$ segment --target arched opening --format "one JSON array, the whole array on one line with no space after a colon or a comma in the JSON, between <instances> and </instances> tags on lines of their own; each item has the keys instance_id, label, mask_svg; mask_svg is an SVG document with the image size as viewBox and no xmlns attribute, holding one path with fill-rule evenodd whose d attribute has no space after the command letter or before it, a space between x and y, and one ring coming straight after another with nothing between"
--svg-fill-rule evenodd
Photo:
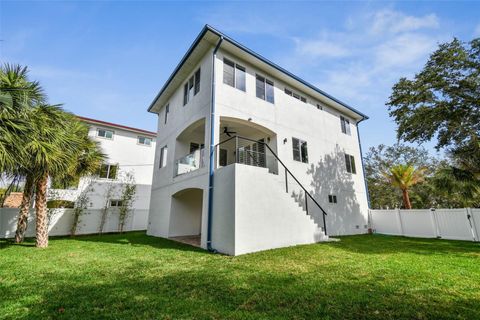
<instances>
[{"instance_id":1,"label":"arched opening","mask_svg":"<svg viewBox=\"0 0 480 320\"><path fill-rule=\"evenodd\" d=\"M199 169L205 166L206 159L205 158L205 117L196 121L183 130L176 138L175 153L175 167L174 176L176 176Z\"/></svg>"},{"instance_id":2,"label":"arched opening","mask_svg":"<svg viewBox=\"0 0 480 320\"><path fill-rule=\"evenodd\" d=\"M269 129L253 122L241 119L229 117L220 117L220 143L216 151L217 155L217 167L223 167L235 163L268 168L271 173L278 173L278 166L277 161L268 147L275 153L277 149L277 137L276 133Z\"/></svg>"},{"instance_id":3,"label":"arched opening","mask_svg":"<svg viewBox=\"0 0 480 320\"><path fill-rule=\"evenodd\" d=\"M203 190L196 188L190 188L179 191L172 196L169 231L169 237L175 240L199 246L201 237L201 228L203 205Z\"/></svg>"}]
</instances>

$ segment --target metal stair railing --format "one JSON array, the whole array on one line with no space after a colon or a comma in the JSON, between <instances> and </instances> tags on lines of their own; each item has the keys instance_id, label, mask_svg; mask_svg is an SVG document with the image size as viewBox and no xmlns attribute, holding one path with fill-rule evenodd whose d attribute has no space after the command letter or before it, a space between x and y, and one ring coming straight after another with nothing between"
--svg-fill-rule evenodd
<instances>
[{"instance_id":1,"label":"metal stair railing","mask_svg":"<svg viewBox=\"0 0 480 320\"><path fill-rule=\"evenodd\" d=\"M288 175L292 178L303 191L305 195L305 201L304 199L306 213L309 214L308 203L308 197L322 212L324 234L327 235L326 224L326 219L327 213L300 182L271 148L268 144L264 142L236 135L224 140L215 145L215 153L218 155L219 146L234 140L235 144L235 163L239 163L244 164L262 167L267 167L266 161L262 162L258 162L259 156L266 157L266 153L252 150L245 150L244 146L239 148L239 142L249 142L255 144L264 146L273 156L279 164L283 167L285 174L285 189L288 194ZM246 162L244 157L240 158L240 148L242 148L242 152L251 158L252 162ZM256 155L256 158L253 156Z\"/></svg>"}]
</instances>

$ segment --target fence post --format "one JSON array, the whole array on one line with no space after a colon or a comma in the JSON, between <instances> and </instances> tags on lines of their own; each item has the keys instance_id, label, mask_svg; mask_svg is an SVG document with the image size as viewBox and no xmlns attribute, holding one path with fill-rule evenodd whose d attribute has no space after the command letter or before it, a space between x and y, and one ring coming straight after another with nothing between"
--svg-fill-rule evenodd
<instances>
[{"instance_id":1,"label":"fence post","mask_svg":"<svg viewBox=\"0 0 480 320\"><path fill-rule=\"evenodd\" d=\"M470 227L474 243L475 241L479 241L479 236L480 235L476 234L476 225L475 221L473 217L472 209L470 208L465 208L466 212L466 216Z\"/></svg>"},{"instance_id":2,"label":"fence post","mask_svg":"<svg viewBox=\"0 0 480 320\"><path fill-rule=\"evenodd\" d=\"M400 232L402 236L404 235L404 231L401 217L401 213L400 208L397 208L396 210L397 214L397 218L399 225Z\"/></svg>"},{"instance_id":3,"label":"fence post","mask_svg":"<svg viewBox=\"0 0 480 320\"><path fill-rule=\"evenodd\" d=\"M434 208L430 208L430 213L432 221L432 222L434 229L435 237L437 238L441 238L441 234L440 229L438 224L438 220L436 214L436 209Z\"/></svg>"},{"instance_id":4,"label":"fence post","mask_svg":"<svg viewBox=\"0 0 480 320\"><path fill-rule=\"evenodd\" d=\"M368 232L369 234L373 234L375 229L374 228L374 224L372 216L372 210L369 208L368 207L367 222L368 228Z\"/></svg>"}]
</instances>

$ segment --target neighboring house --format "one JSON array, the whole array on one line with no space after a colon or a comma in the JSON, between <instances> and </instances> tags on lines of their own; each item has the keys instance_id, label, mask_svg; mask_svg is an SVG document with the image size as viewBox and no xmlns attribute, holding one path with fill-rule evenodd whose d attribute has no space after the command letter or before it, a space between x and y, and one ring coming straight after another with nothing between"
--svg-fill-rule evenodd
<instances>
[{"instance_id":1,"label":"neighboring house","mask_svg":"<svg viewBox=\"0 0 480 320\"><path fill-rule=\"evenodd\" d=\"M233 255L281 247L327 240L329 235L359 234L367 232L368 203L357 126L367 116L293 75L209 26L206 25L149 107L150 112L158 114L158 132L148 229L148 234L198 243L203 248ZM310 192L306 202L304 190Z\"/></svg>"},{"instance_id":2,"label":"neighboring house","mask_svg":"<svg viewBox=\"0 0 480 320\"><path fill-rule=\"evenodd\" d=\"M78 117L90 126L89 135L99 142L102 150L106 154L107 159L97 176L81 178L78 184L66 189L50 189L49 200L56 199L75 201L82 190L88 190L88 209L94 210L109 207L117 207L122 205L120 201L121 184L127 180L127 172L134 179L136 186L136 193L133 205L136 229L146 229L150 199L156 138L157 133L94 119ZM107 196L108 188L112 190L109 196Z\"/></svg>"}]
</instances>

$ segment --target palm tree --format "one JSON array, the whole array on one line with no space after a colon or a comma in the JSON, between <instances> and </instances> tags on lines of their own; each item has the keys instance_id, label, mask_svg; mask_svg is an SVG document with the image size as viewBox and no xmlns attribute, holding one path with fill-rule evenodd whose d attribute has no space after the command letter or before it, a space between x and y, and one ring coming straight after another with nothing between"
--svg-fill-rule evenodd
<instances>
[{"instance_id":1,"label":"palm tree","mask_svg":"<svg viewBox=\"0 0 480 320\"><path fill-rule=\"evenodd\" d=\"M44 105L45 97L39 83L29 81L27 75L27 68L13 65L4 65L0 70L0 172L15 176L22 176L26 178L22 202L20 209L15 242L23 241L32 197L35 192L36 230L36 247L48 247L47 202L47 184L49 178L73 179L86 174L90 174L97 171L105 156L101 153L99 145L88 136L88 127L74 115L65 111L58 105Z\"/></svg>"},{"instance_id":2,"label":"palm tree","mask_svg":"<svg viewBox=\"0 0 480 320\"><path fill-rule=\"evenodd\" d=\"M43 105L33 108L32 124L36 136L24 146L29 155L28 166L35 182L36 242L37 247L48 247L47 202L47 186L49 177L54 178L61 178L74 177L83 174L95 172L103 162L104 156L101 152L99 145L88 137L88 128L74 115L64 111L60 106Z\"/></svg>"},{"instance_id":3,"label":"palm tree","mask_svg":"<svg viewBox=\"0 0 480 320\"><path fill-rule=\"evenodd\" d=\"M27 157L23 148L24 141L31 138L33 133L29 123L30 110L33 105L44 102L46 97L38 82L30 81L28 77L28 69L19 65L6 64L0 67L0 173L7 176L17 178L28 174L26 168L22 162ZM21 242L27 226L28 214L32 199L34 183L31 176L26 181L21 203L15 240Z\"/></svg>"},{"instance_id":4,"label":"palm tree","mask_svg":"<svg viewBox=\"0 0 480 320\"><path fill-rule=\"evenodd\" d=\"M416 168L411 165L405 164L399 164L392 167L386 172L383 173L384 177L395 187L399 188L402 192L403 204L406 209L412 209L411 204L409 196L409 190L412 186L416 184L424 181L426 168Z\"/></svg>"}]
</instances>

